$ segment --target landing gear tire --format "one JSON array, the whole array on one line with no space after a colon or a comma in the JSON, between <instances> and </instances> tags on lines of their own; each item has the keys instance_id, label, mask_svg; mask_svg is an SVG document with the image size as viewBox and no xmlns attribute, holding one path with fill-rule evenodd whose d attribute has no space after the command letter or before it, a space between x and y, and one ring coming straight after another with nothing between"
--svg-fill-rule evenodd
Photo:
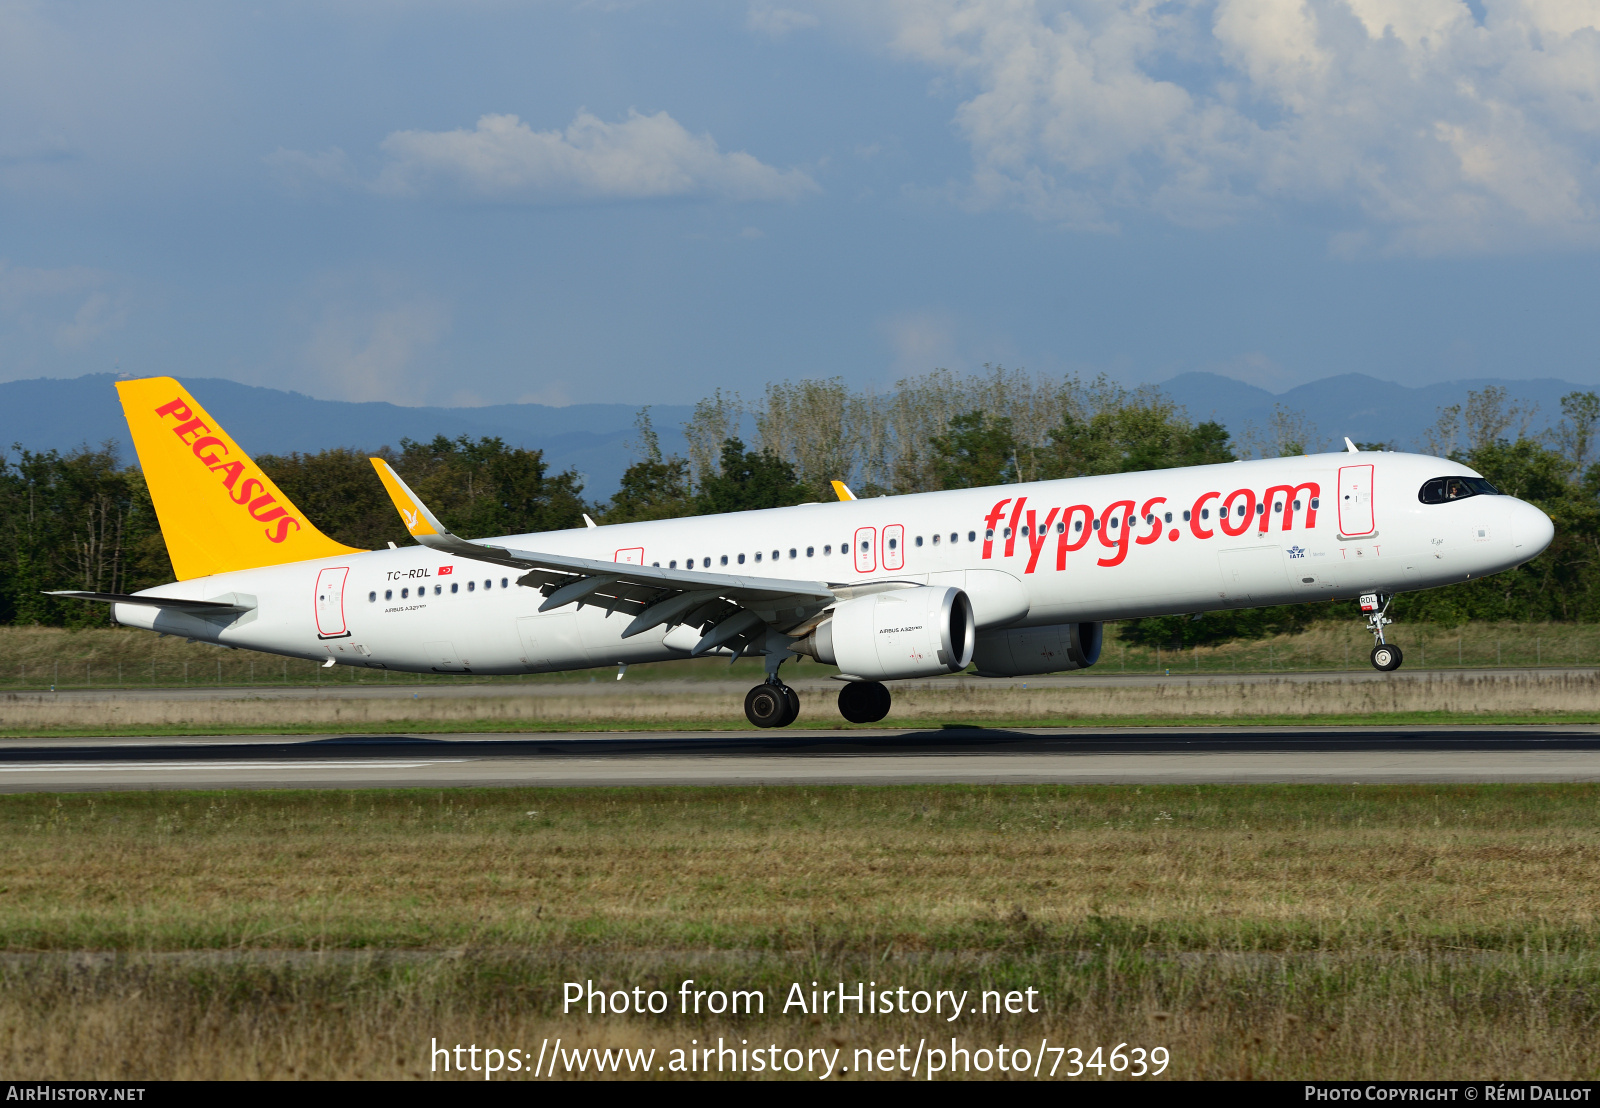
<instances>
[{"instance_id":1,"label":"landing gear tire","mask_svg":"<svg viewBox=\"0 0 1600 1108\"><path fill-rule=\"evenodd\" d=\"M875 723L886 717L892 704L892 697L886 686L878 682L851 682L841 689L838 700L840 713L848 721L854 723Z\"/></svg>"},{"instance_id":2,"label":"landing gear tire","mask_svg":"<svg viewBox=\"0 0 1600 1108\"><path fill-rule=\"evenodd\" d=\"M1402 665L1403 657L1401 649L1397 646L1390 644L1381 644L1375 646L1371 654L1371 662L1375 669L1385 672L1397 670Z\"/></svg>"},{"instance_id":3,"label":"landing gear tire","mask_svg":"<svg viewBox=\"0 0 1600 1108\"><path fill-rule=\"evenodd\" d=\"M763 684L750 689L745 699L745 714L753 725L763 728L782 727L789 725L799 716L799 696L789 687L776 684Z\"/></svg>"}]
</instances>

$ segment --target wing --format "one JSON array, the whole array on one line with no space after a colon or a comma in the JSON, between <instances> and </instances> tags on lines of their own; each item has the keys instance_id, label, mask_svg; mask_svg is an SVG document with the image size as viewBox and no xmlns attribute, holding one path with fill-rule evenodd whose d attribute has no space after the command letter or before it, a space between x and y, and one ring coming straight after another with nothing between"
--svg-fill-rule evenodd
<instances>
[{"instance_id":1,"label":"wing","mask_svg":"<svg viewBox=\"0 0 1600 1108\"><path fill-rule=\"evenodd\" d=\"M681 570L522 551L462 539L449 532L384 460L370 459L410 533L420 544L443 553L521 570L519 585L536 588L545 596L541 613L571 604L592 604L633 618L621 635L625 639L664 624L688 624L702 629L702 637L690 653L695 656L717 647L729 647L736 657L749 648L763 645L769 629L792 633L835 604L838 595L823 582L729 575L702 571Z\"/></svg>"}]
</instances>

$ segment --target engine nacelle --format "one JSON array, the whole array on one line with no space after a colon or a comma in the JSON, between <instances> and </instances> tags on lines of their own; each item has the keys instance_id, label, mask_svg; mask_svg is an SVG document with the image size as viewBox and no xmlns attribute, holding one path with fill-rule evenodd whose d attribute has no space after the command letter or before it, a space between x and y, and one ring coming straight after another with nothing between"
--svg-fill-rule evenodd
<instances>
[{"instance_id":1,"label":"engine nacelle","mask_svg":"<svg viewBox=\"0 0 1600 1108\"><path fill-rule=\"evenodd\" d=\"M963 670L971 663L976 635L972 607L965 593L958 588L922 586L867 595L838 603L831 619L791 647L795 652L807 654L824 663L838 666L843 673L872 681L935 676Z\"/></svg>"},{"instance_id":2,"label":"engine nacelle","mask_svg":"<svg viewBox=\"0 0 1600 1108\"><path fill-rule=\"evenodd\" d=\"M1103 638L1103 624L1095 622L997 630L979 633L974 652L978 675L989 677L1009 677L1076 670L1092 666L1099 659Z\"/></svg>"}]
</instances>

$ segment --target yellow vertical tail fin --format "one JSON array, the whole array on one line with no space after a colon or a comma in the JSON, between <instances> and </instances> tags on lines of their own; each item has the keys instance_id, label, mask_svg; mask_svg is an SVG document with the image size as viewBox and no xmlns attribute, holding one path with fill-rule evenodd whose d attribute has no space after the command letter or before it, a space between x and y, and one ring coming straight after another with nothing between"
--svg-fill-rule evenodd
<instances>
[{"instance_id":1,"label":"yellow vertical tail fin","mask_svg":"<svg viewBox=\"0 0 1600 1108\"><path fill-rule=\"evenodd\" d=\"M176 576L183 580L231 571L359 552L323 535L178 382L169 376L116 382L122 405Z\"/></svg>"}]
</instances>

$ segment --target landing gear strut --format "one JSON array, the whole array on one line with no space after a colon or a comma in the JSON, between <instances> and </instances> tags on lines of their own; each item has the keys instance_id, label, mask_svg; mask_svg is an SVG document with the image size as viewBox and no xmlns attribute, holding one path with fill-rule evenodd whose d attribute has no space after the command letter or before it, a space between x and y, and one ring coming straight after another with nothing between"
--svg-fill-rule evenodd
<instances>
[{"instance_id":1,"label":"landing gear strut","mask_svg":"<svg viewBox=\"0 0 1600 1108\"><path fill-rule=\"evenodd\" d=\"M1360 597L1361 610L1367 614L1367 629L1375 636L1376 644L1371 654L1371 662L1375 669L1385 672L1397 670L1402 665L1403 653L1398 646L1386 643L1383 628L1394 621L1385 615L1393 597L1384 597L1379 594L1365 594Z\"/></svg>"},{"instance_id":2,"label":"landing gear strut","mask_svg":"<svg viewBox=\"0 0 1600 1108\"><path fill-rule=\"evenodd\" d=\"M885 718L891 708L892 698L886 686L879 682L855 681L845 685L838 696L838 704L841 715L848 721L854 723L875 723Z\"/></svg>"},{"instance_id":3,"label":"landing gear strut","mask_svg":"<svg viewBox=\"0 0 1600 1108\"><path fill-rule=\"evenodd\" d=\"M769 630L764 652L767 675L765 681L748 692L745 701L745 711L750 723L762 728L785 727L796 721L800 711L800 701L797 693L781 681L777 671L784 661L794 656L787 648L790 641L787 636Z\"/></svg>"}]
</instances>

